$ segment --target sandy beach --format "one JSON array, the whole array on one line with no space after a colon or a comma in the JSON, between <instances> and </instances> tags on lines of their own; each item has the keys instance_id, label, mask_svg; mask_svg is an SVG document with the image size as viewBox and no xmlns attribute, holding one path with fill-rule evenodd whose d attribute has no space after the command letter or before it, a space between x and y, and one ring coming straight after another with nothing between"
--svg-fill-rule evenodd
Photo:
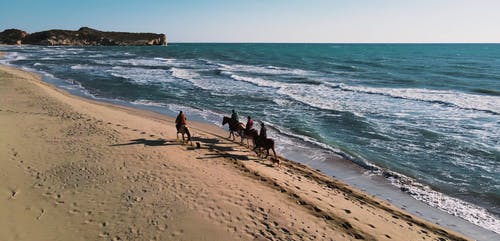
<instances>
[{"instance_id":1,"label":"sandy beach","mask_svg":"<svg viewBox=\"0 0 500 241\"><path fill-rule=\"evenodd\" d=\"M0 240L414 240L471 240L462 235L421 219L306 166L281 158L279 167L268 160L259 158L245 146L227 139L228 133L216 126L189 121L194 144L183 144L177 140L173 118L155 113L98 102L74 96L43 82L38 75L5 66L0 67Z\"/></svg>"}]
</instances>

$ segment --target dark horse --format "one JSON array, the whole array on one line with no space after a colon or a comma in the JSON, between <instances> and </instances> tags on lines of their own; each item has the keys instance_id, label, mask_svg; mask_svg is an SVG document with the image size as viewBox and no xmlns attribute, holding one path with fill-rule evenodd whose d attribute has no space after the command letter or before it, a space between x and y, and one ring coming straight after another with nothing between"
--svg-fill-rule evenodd
<instances>
[{"instance_id":1,"label":"dark horse","mask_svg":"<svg viewBox=\"0 0 500 241\"><path fill-rule=\"evenodd\" d=\"M262 150L266 150L267 151L267 155L264 157L267 158L270 154L269 150L271 149L272 150L274 155L274 159L272 158L271 158L273 162L278 162L278 166L280 164L275 151L275 143L273 139L268 138L262 139L258 136L256 134L253 139L255 147L252 149L259 155L257 156L261 156L262 152Z\"/></svg>"},{"instance_id":2,"label":"dark horse","mask_svg":"<svg viewBox=\"0 0 500 241\"><path fill-rule=\"evenodd\" d=\"M252 128L252 129L249 130L245 129L244 132L244 136L243 134L241 142L243 142L243 139L247 139L247 143L248 147L250 147L249 140L251 139L253 143L254 147L255 145L255 137L258 136L258 132L257 130Z\"/></svg>"},{"instance_id":3,"label":"dark horse","mask_svg":"<svg viewBox=\"0 0 500 241\"><path fill-rule=\"evenodd\" d=\"M232 135L234 141L235 138L235 136L234 132L236 132L239 136L243 137L243 132L245 128L243 123L235 121L231 118L226 116L223 117L222 125L228 124L229 126L229 131L230 133L228 138L231 138Z\"/></svg>"},{"instance_id":4,"label":"dark horse","mask_svg":"<svg viewBox=\"0 0 500 241\"><path fill-rule=\"evenodd\" d=\"M187 142L188 144L191 140L191 135L189 130L187 126L185 125L180 125L178 129L177 130L177 138L178 140L178 135L180 134L182 135L182 139L183 143L185 142L185 138L184 135L187 135Z\"/></svg>"}]
</instances>

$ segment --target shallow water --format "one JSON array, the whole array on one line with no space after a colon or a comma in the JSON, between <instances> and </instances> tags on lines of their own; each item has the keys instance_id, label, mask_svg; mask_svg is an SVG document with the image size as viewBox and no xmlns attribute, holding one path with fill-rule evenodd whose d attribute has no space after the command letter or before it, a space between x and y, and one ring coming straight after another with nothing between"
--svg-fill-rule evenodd
<instances>
[{"instance_id":1,"label":"shallow water","mask_svg":"<svg viewBox=\"0 0 500 241\"><path fill-rule=\"evenodd\" d=\"M500 117L500 45L488 44L445 44L441 45L395 44L172 44L165 47L43 47L32 46L14 47L1 46L0 51L8 52L6 61L12 64L43 72L68 81L70 88L77 88L94 97L123 100L132 103L164 107L173 113L181 109L218 125L222 115L236 108L242 118L248 115L271 126L270 135L277 140L281 154L294 146L311 150L310 162L327 162L333 154L340 154L376 174L384 175L396 186L418 199L500 234Z\"/></svg>"}]
</instances>

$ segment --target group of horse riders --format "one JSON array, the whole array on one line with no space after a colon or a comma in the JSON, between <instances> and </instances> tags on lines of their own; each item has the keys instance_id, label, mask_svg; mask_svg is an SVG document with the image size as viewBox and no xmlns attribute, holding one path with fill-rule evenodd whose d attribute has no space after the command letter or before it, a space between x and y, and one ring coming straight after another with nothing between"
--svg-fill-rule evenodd
<instances>
[{"instance_id":1,"label":"group of horse riders","mask_svg":"<svg viewBox=\"0 0 500 241\"><path fill-rule=\"evenodd\" d=\"M254 146L253 150L259 149L259 151L266 150L268 156L270 148L273 152L276 160L276 153L274 149L274 140L267 137L267 130L265 124L261 121L260 128L260 132L253 128L253 122L252 118L248 115L246 125L240 122L237 112L233 110L230 118L225 116L223 119L222 125L229 124L230 138L231 136L235 137L233 131L239 134L241 138L241 142L243 142L243 139L252 139ZM187 127L187 119L185 114L181 110L175 120L177 132L178 134L181 133L184 141L184 134L187 134L189 142L191 136Z\"/></svg>"},{"instance_id":2,"label":"group of horse riders","mask_svg":"<svg viewBox=\"0 0 500 241\"><path fill-rule=\"evenodd\" d=\"M190 137L190 133L186 127L187 123L187 117L181 110L175 120L177 132L183 132L182 128L183 130L184 128L188 135L188 137ZM242 141L245 136L252 132L257 132L253 127L253 119L249 116L248 116L244 131L241 133L242 137ZM261 123L261 127L258 136L259 139L264 140L267 138L267 130L264 123L262 121ZM229 124L231 125L235 125L240 124L239 119L238 113L233 109L232 111L231 118L232 123Z\"/></svg>"},{"instance_id":3,"label":"group of horse riders","mask_svg":"<svg viewBox=\"0 0 500 241\"><path fill-rule=\"evenodd\" d=\"M253 119L250 117L252 116L247 116L247 123L246 123L244 131L242 133L242 142L244 137L245 139L245 135L247 135L253 131L257 132L255 131L257 130L253 129ZM267 130L264 123L262 121L261 123L261 127L258 136L259 139L263 140L267 138ZM234 123L239 123L239 117L237 112L233 109L232 112L231 117L231 121Z\"/></svg>"}]
</instances>

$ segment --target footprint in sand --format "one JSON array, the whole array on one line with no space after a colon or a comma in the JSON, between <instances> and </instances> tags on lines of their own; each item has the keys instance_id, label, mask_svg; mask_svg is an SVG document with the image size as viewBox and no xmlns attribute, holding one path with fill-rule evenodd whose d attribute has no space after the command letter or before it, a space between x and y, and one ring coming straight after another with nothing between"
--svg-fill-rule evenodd
<instances>
[{"instance_id":1,"label":"footprint in sand","mask_svg":"<svg viewBox=\"0 0 500 241\"><path fill-rule=\"evenodd\" d=\"M9 198L9 200L11 199L15 199L15 198L19 193L20 191L16 188L10 190L11 194Z\"/></svg>"},{"instance_id":2,"label":"footprint in sand","mask_svg":"<svg viewBox=\"0 0 500 241\"><path fill-rule=\"evenodd\" d=\"M45 212L45 211L46 210L42 209L41 208L39 216L35 219L40 220L43 215Z\"/></svg>"},{"instance_id":3,"label":"footprint in sand","mask_svg":"<svg viewBox=\"0 0 500 241\"><path fill-rule=\"evenodd\" d=\"M78 214L81 212L77 209L71 209L67 212L74 215L74 214Z\"/></svg>"}]
</instances>

